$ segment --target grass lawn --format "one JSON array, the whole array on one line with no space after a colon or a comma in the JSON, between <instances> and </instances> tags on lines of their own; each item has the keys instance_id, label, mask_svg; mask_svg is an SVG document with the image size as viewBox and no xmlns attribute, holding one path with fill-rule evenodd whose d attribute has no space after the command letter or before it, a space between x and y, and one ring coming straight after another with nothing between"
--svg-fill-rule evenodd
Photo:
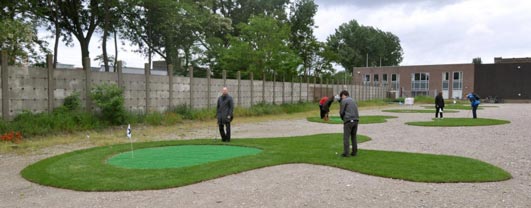
<instances>
[{"instance_id":1,"label":"grass lawn","mask_svg":"<svg viewBox=\"0 0 531 208\"><path fill-rule=\"evenodd\" d=\"M472 109L470 105L450 104L446 104L444 108L446 111L446 109L463 110L470 110ZM427 109L435 109L435 107L433 106L421 106ZM480 106L478 109L479 110L483 109L484 108Z\"/></svg>"},{"instance_id":2,"label":"grass lawn","mask_svg":"<svg viewBox=\"0 0 531 208\"><path fill-rule=\"evenodd\" d=\"M383 116L372 115L368 116L360 116L360 120L359 124L367 124L380 123L384 123L388 120L386 119L396 118L398 117L393 116ZM340 117L336 116L331 116L329 117L329 121L325 121L323 120L319 117L308 117L307 120L311 122L315 122L331 124L343 124L343 122Z\"/></svg>"},{"instance_id":3,"label":"grass lawn","mask_svg":"<svg viewBox=\"0 0 531 208\"><path fill-rule=\"evenodd\" d=\"M479 118L475 119L471 118L446 118L442 119L434 119L431 121L426 121L408 122L405 124L417 126L438 127L451 127L472 126L479 126L500 125L510 123L510 121L504 120L493 119L483 118Z\"/></svg>"},{"instance_id":4,"label":"grass lawn","mask_svg":"<svg viewBox=\"0 0 531 208\"><path fill-rule=\"evenodd\" d=\"M237 157L185 167L161 169L138 169L124 168L109 164L108 159L118 154L130 151L130 144L126 143L93 148L66 153L42 160L23 169L21 173L22 177L39 184L56 187L84 191L120 191L158 189L183 186L259 168L283 164L304 163L330 166L365 174L411 181L444 183L451 182L481 182L506 180L512 178L509 173L493 165L474 159L444 155L423 154L369 150L359 150L358 156L354 157L343 158L338 155L342 149L342 141L341 134L321 134L317 135L283 138L257 139L234 139L228 145L211 139L168 141L137 143L133 145L138 151L143 148L164 147L179 145L226 145L256 148L262 150L256 154ZM358 142L367 141L371 138L359 135Z\"/></svg>"},{"instance_id":5,"label":"grass lawn","mask_svg":"<svg viewBox=\"0 0 531 208\"><path fill-rule=\"evenodd\" d=\"M436 110L434 109L390 109L386 110L382 110L382 112L400 113L430 113L434 114ZM459 111L453 110L444 110L444 113L455 113Z\"/></svg>"}]
</instances>

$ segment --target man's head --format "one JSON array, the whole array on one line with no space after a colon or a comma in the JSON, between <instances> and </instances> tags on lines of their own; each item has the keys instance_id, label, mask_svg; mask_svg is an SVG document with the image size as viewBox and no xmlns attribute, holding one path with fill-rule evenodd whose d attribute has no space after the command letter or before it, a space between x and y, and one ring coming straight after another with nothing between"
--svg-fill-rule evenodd
<instances>
[{"instance_id":1,"label":"man's head","mask_svg":"<svg viewBox=\"0 0 531 208\"><path fill-rule=\"evenodd\" d=\"M228 94L228 88L227 87L223 87L222 90L222 95L224 95L224 96Z\"/></svg>"},{"instance_id":2,"label":"man's head","mask_svg":"<svg viewBox=\"0 0 531 208\"><path fill-rule=\"evenodd\" d=\"M342 90L344 91L341 91L339 97L340 95L341 100L342 99L349 97L349 92L346 90Z\"/></svg>"}]
</instances>

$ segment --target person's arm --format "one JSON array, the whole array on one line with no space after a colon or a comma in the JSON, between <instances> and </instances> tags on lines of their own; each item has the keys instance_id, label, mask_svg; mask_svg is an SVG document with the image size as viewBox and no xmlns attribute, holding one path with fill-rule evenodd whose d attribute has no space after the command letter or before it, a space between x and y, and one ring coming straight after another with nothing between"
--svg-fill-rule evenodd
<instances>
[{"instance_id":1,"label":"person's arm","mask_svg":"<svg viewBox=\"0 0 531 208\"><path fill-rule=\"evenodd\" d=\"M348 105L347 102L343 101L341 104L340 111L340 116L342 120L344 120L345 112L346 114L346 109Z\"/></svg>"},{"instance_id":2,"label":"person's arm","mask_svg":"<svg viewBox=\"0 0 531 208\"><path fill-rule=\"evenodd\" d=\"M230 120L233 116L234 104L232 97L231 97L229 101L229 109L228 107L229 114L229 118Z\"/></svg>"}]
</instances>

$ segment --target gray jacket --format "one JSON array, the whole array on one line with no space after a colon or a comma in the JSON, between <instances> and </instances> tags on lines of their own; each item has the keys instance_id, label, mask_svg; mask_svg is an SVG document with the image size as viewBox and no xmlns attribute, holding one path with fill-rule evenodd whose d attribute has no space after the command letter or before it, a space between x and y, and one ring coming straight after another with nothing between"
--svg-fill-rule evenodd
<instances>
[{"instance_id":1,"label":"gray jacket","mask_svg":"<svg viewBox=\"0 0 531 208\"><path fill-rule=\"evenodd\" d=\"M351 97L347 97L347 98L341 100L340 111L340 115L341 117L344 122L347 122L351 120L359 120L358 108L357 105Z\"/></svg>"},{"instance_id":2,"label":"gray jacket","mask_svg":"<svg viewBox=\"0 0 531 208\"><path fill-rule=\"evenodd\" d=\"M218 98L217 105L217 119L219 124L225 123L229 123L232 121L233 117L234 104L233 99L230 95L225 95L227 96L221 96Z\"/></svg>"}]
</instances>

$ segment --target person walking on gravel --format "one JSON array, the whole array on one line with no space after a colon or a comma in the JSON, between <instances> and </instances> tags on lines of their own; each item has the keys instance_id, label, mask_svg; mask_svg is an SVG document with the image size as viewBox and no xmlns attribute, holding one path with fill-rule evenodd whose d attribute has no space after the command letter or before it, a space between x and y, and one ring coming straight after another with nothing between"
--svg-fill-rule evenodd
<instances>
[{"instance_id":1,"label":"person walking on gravel","mask_svg":"<svg viewBox=\"0 0 531 208\"><path fill-rule=\"evenodd\" d=\"M356 156L357 152L357 131L359 119L358 109L357 105L354 101L349 95L349 91L343 90L340 94L340 101L339 99L340 105L340 116L344 124L343 134L343 152L342 157L349 157L349 151L350 148L349 139L352 144L352 151L350 154L350 156Z\"/></svg>"},{"instance_id":2,"label":"person walking on gravel","mask_svg":"<svg viewBox=\"0 0 531 208\"><path fill-rule=\"evenodd\" d=\"M440 118L443 119L443 109L445 105L444 98L443 100L442 92L439 92L437 96L435 98L435 107L436 109L435 118L438 118L438 115L440 115Z\"/></svg>"},{"instance_id":3,"label":"person walking on gravel","mask_svg":"<svg viewBox=\"0 0 531 208\"><path fill-rule=\"evenodd\" d=\"M229 95L228 94L228 90L225 86L222 90L222 95L218 98L217 105L217 117L220 134L221 134L222 142L230 142L231 136L231 129L230 124L233 118L233 114L234 106L233 98Z\"/></svg>"}]
</instances>

